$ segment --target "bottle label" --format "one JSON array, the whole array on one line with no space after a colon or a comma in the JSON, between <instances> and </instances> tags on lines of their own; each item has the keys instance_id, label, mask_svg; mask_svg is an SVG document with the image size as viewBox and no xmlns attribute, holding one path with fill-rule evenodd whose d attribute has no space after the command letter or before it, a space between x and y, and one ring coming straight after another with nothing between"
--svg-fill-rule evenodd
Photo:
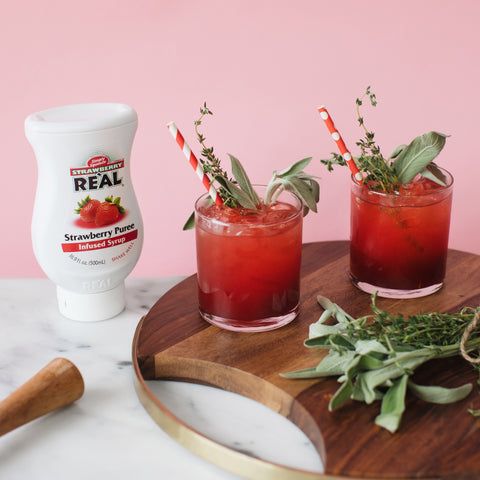
<instances>
[{"instance_id":1,"label":"bottle label","mask_svg":"<svg viewBox=\"0 0 480 480\"><path fill-rule=\"evenodd\" d=\"M67 224L68 231L64 231L61 246L62 251L69 254L69 258L75 263L92 266L116 262L126 257L134 245L134 240L138 239L138 228L129 216L128 197L123 197L125 159L112 160L106 155L97 155L88 159L84 166L70 168L70 173L73 203L72 208L72 221ZM113 249L112 253L105 256L105 249ZM86 252L96 252L96 254L82 255Z\"/></svg>"}]
</instances>

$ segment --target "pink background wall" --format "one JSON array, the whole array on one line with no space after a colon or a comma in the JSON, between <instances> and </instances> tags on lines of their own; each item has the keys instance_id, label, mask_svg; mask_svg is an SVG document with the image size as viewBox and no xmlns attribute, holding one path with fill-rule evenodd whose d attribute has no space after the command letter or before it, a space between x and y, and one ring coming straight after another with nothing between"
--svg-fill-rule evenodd
<instances>
[{"instance_id":1,"label":"pink background wall","mask_svg":"<svg viewBox=\"0 0 480 480\"><path fill-rule=\"evenodd\" d=\"M329 175L318 161L335 149L315 108L326 103L353 154L361 131L356 123L355 100L371 84L380 104L365 112L366 120L387 155L397 144L409 142L414 136L434 130L452 135L437 162L454 173L455 185L450 247L480 253L479 188L480 169L476 146L479 140L479 35L480 2L476 0L331 1L315 0L209 0L197 1L131 0L33 1L4 2L0 17L1 98L0 135L2 141L0 277L43 276L31 251L30 222L36 185L36 161L22 129L24 120L29 113L59 105L99 101L117 101L130 104L139 114L139 126L132 154L132 175L145 223L145 248L133 275L151 276L195 273L194 233L180 230L203 188L164 126L173 119L198 154L193 125L204 100L216 114L203 126L206 135L222 158L231 152L243 162L254 182L267 183L273 169L280 169L305 156L315 157L309 172L322 176L319 214L306 217L304 242L349 238L348 174L345 169Z\"/></svg>"}]
</instances>

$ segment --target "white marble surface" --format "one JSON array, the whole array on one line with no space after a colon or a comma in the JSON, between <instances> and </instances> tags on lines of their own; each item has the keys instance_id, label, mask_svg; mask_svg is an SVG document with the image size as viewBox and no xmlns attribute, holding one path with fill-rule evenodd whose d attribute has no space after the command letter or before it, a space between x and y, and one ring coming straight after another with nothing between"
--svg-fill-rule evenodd
<instances>
[{"instance_id":1,"label":"white marble surface","mask_svg":"<svg viewBox=\"0 0 480 480\"><path fill-rule=\"evenodd\" d=\"M47 279L0 279L0 399L4 398L56 357L66 357L79 367L85 382L85 393L78 401L68 407L56 411L0 437L0 476L1 480L114 479L120 480L135 478L232 480L242 478L218 468L193 454L164 433L144 410L134 390L131 349L134 332L139 320L165 291L183 278L127 278L127 309L114 319L93 323L81 323L66 319L57 312L55 286ZM270 461L317 472L323 469L320 458L307 438L291 423L262 405L237 395L202 386L168 382L150 382L151 388L166 406L185 422L221 443Z\"/></svg>"}]
</instances>

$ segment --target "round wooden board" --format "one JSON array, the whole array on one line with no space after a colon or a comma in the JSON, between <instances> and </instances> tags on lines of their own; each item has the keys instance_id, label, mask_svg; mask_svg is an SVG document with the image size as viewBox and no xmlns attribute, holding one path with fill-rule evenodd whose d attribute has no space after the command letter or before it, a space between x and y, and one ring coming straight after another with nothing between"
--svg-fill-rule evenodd
<instances>
[{"instance_id":1,"label":"round wooden board","mask_svg":"<svg viewBox=\"0 0 480 480\"><path fill-rule=\"evenodd\" d=\"M308 328L323 312L315 300L318 293L332 300L354 317L370 313L370 296L356 289L350 282L348 275L349 243L344 241L305 244L303 248L300 315L292 323L277 330L260 333L240 333L223 330L204 322L198 314L196 276L191 276L167 292L139 323L133 342L133 358L136 390L143 405L162 428L189 449L221 467L250 478L295 479L341 478L398 479L409 478L480 479L480 421L467 412L469 407L480 408L480 398L477 387L478 373L460 357L427 363L414 375L417 383L456 386L469 382L475 384L472 392L464 401L448 405L434 405L409 397L400 429L393 435L373 423L379 411L379 402L369 405L352 401L332 413L328 411L329 400L339 386L335 378L315 380L292 380L281 377L278 373L311 367L317 364L325 353L318 349L307 349L302 343L308 336ZM325 475L288 468L253 458L212 441L179 420L158 401L144 381L153 379L171 379L210 385L246 396L262 403L288 418L304 431L319 451L325 466ZM458 312L462 306L480 306L480 256L454 250L449 250L445 287L438 292L422 299L401 300L377 299L379 308L408 315L425 311Z\"/></svg>"}]
</instances>

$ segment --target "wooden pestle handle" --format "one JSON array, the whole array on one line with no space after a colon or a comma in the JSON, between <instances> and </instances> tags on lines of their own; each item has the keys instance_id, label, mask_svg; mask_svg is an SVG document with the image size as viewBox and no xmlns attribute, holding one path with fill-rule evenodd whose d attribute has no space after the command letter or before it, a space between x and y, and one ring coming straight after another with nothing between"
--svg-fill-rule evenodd
<instances>
[{"instance_id":1,"label":"wooden pestle handle","mask_svg":"<svg viewBox=\"0 0 480 480\"><path fill-rule=\"evenodd\" d=\"M81 397L84 391L84 382L81 374L75 365L65 358L56 358L43 368L39 372L0 403L0 436L10 431L58 408L68 405Z\"/></svg>"}]
</instances>

